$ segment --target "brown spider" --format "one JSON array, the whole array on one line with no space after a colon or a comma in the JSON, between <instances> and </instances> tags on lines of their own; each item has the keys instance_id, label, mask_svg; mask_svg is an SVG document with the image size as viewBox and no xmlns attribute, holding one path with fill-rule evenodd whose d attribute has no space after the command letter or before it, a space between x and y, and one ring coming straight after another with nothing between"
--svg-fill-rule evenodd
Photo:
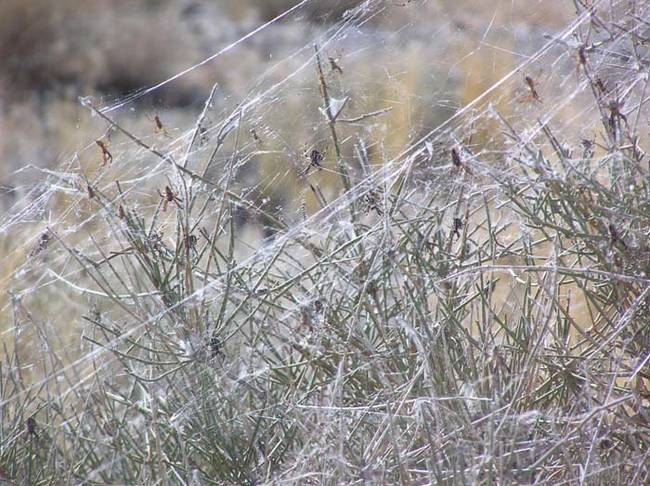
<instances>
[{"instance_id":1,"label":"brown spider","mask_svg":"<svg viewBox=\"0 0 650 486\"><path fill-rule=\"evenodd\" d=\"M579 64L585 67L586 70L587 63L587 59L586 50L584 45L583 45L578 48L578 56Z\"/></svg>"},{"instance_id":2,"label":"brown spider","mask_svg":"<svg viewBox=\"0 0 650 486\"><path fill-rule=\"evenodd\" d=\"M183 241L183 243L186 249L191 250L189 249L196 250L196 245L198 240L195 234L188 234L184 232Z\"/></svg>"},{"instance_id":3,"label":"brown spider","mask_svg":"<svg viewBox=\"0 0 650 486\"><path fill-rule=\"evenodd\" d=\"M175 203L180 209L180 205L179 203L183 200L175 193L174 193L171 187L167 185L165 188L165 193L163 194L158 190L160 196L163 201L163 211L166 211L169 203Z\"/></svg>"},{"instance_id":4,"label":"brown spider","mask_svg":"<svg viewBox=\"0 0 650 486\"><path fill-rule=\"evenodd\" d=\"M608 110L610 111L610 115L608 120L608 124L612 134L616 134L616 122L622 120L629 134L629 125L626 116L622 113L622 109L624 105L624 102L617 99L614 99L609 101L607 105Z\"/></svg>"},{"instance_id":5,"label":"brown spider","mask_svg":"<svg viewBox=\"0 0 650 486\"><path fill-rule=\"evenodd\" d=\"M323 169L321 163L324 158L323 154L316 149L312 149L309 153L305 153L305 156L309 158L309 164L303 171L301 175L307 175L311 168L319 170Z\"/></svg>"},{"instance_id":6,"label":"brown spider","mask_svg":"<svg viewBox=\"0 0 650 486\"><path fill-rule=\"evenodd\" d=\"M581 144L583 148L583 152L582 157L583 159L587 159L593 157L594 153L594 149L595 141L593 140L585 139L581 139Z\"/></svg>"},{"instance_id":7,"label":"brown spider","mask_svg":"<svg viewBox=\"0 0 650 486\"><path fill-rule=\"evenodd\" d=\"M113 161L113 157L111 153L109 151L107 147L108 147L108 142L105 142L101 140L96 140L96 144L100 147L102 154L103 161L103 165L107 165L105 164L110 163Z\"/></svg>"},{"instance_id":8,"label":"brown spider","mask_svg":"<svg viewBox=\"0 0 650 486\"><path fill-rule=\"evenodd\" d=\"M461 169L467 172L468 174L473 175L472 171L469 168L466 163L462 161L461 157L458 152L459 151L455 148L451 148L451 153L452 163L454 167L460 170Z\"/></svg>"},{"instance_id":9,"label":"brown spider","mask_svg":"<svg viewBox=\"0 0 650 486\"><path fill-rule=\"evenodd\" d=\"M589 76L588 65L588 59L585 45L581 45L578 49L577 53L578 63L576 67L576 76L578 80L580 76L580 68L582 67L584 70L586 75Z\"/></svg>"},{"instance_id":10,"label":"brown spider","mask_svg":"<svg viewBox=\"0 0 650 486\"><path fill-rule=\"evenodd\" d=\"M208 143L209 139L209 132L207 128L200 124L199 129L199 135L200 133L199 144L202 146Z\"/></svg>"},{"instance_id":11,"label":"brown spider","mask_svg":"<svg viewBox=\"0 0 650 486\"><path fill-rule=\"evenodd\" d=\"M623 240L615 225L611 222L608 226L609 234L610 232L611 245L613 246L617 244L618 243L620 243L623 248L627 248L626 244Z\"/></svg>"},{"instance_id":12,"label":"brown spider","mask_svg":"<svg viewBox=\"0 0 650 486\"><path fill-rule=\"evenodd\" d=\"M364 194L362 201L363 208L366 215L373 209L379 216L383 216L383 211L379 204L380 204L379 199L380 196L376 190L371 190Z\"/></svg>"},{"instance_id":13,"label":"brown spider","mask_svg":"<svg viewBox=\"0 0 650 486\"><path fill-rule=\"evenodd\" d=\"M223 350L223 343L217 336L212 336L208 342L208 346L210 353L210 360L224 355Z\"/></svg>"},{"instance_id":14,"label":"brown spider","mask_svg":"<svg viewBox=\"0 0 650 486\"><path fill-rule=\"evenodd\" d=\"M340 74L342 75L343 74L343 70L338 63L339 59L330 56L328 58L330 65L330 67L332 72L336 71Z\"/></svg>"},{"instance_id":15,"label":"brown spider","mask_svg":"<svg viewBox=\"0 0 650 486\"><path fill-rule=\"evenodd\" d=\"M460 238L460 230L463 228L464 224L461 218L454 218L453 221L452 234L456 236L458 238Z\"/></svg>"},{"instance_id":16,"label":"brown spider","mask_svg":"<svg viewBox=\"0 0 650 486\"><path fill-rule=\"evenodd\" d=\"M154 124L154 133L158 134L162 134L166 137L172 138L171 137L168 132L161 120L159 116L157 114L153 116L148 116L148 117Z\"/></svg>"},{"instance_id":17,"label":"brown spider","mask_svg":"<svg viewBox=\"0 0 650 486\"><path fill-rule=\"evenodd\" d=\"M31 250L29 253L29 257L33 257L41 253L46 250L50 241L50 234L46 233L41 234L37 243Z\"/></svg>"},{"instance_id":18,"label":"brown spider","mask_svg":"<svg viewBox=\"0 0 650 486\"><path fill-rule=\"evenodd\" d=\"M621 111L624 105L622 101L615 100L611 100L608 104L608 108L610 111L610 116L612 119L616 118L620 118L627 124L627 119L625 115Z\"/></svg>"},{"instance_id":19,"label":"brown spider","mask_svg":"<svg viewBox=\"0 0 650 486\"><path fill-rule=\"evenodd\" d=\"M26 424L26 428L29 435L33 436L37 439L38 439L37 426L36 420L32 417L31 417L27 419Z\"/></svg>"},{"instance_id":20,"label":"brown spider","mask_svg":"<svg viewBox=\"0 0 650 486\"><path fill-rule=\"evenodd\" d=\"M529 76L525 76L525 78L524 79L531 93L533 100L538 101L536 102L542 103L542 101L537 91L535 86L536 84L534 80Z\"/></svg>"}]
</instances>

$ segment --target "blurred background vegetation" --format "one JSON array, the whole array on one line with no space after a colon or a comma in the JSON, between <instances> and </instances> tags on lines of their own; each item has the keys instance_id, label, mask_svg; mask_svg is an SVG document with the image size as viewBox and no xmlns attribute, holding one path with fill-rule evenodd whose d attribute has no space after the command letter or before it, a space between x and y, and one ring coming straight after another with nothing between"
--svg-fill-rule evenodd
<instances>
[{"instance_id":1,"label":"blurred background vegetation","mask_svg":"<svg viewBox=\"0 0 650 486\"><path fill-rule=\"evenodd\" d=\"M15 172L23 166L50 167L71 156L98 133L89 133L88 112L78 103L78 96L95 95L105 102L158 82L207 57L298 3L292 1L210 0L4 0L0 6L0 155L4 163L0 166L1 206L5 207L20 196L20 187L30 176ZM417 126L431 126L483 91L517 62L510 52L531 52L539 45L540 34L564 24L572 12L560 1L550 9L540 8L536 0L512 2L491 1L419 1L387 2L384 10L363 28L375 31L377 46L365 46L354 57L354 67L345 57L358 49L354 44L331 54L344 66L348 78L353 71L358 77L367 105L391 106L394 110L384 129L395 146L401 146ZM219 83L219 103L237 104L251 87L251 82L278 60L302 46L314 30L325 30L349 8L361 3L357 0L309 2L288 22L277 23L225 55L158 91L132 117L141 119L143 130L150 130L154 110L170 126L184 126L196 117L214 81ZM288 143L298 146L311 143L305 130L291 126ZM277 72L273 74L281 80L288 72ZM391 27L411 26L392 33ZM304 84L313 85L315 78L307 78ZM354 88L349 78L342 81ZM292 108L303 108L298 102Z\"/></svg>"},{"instance_id":2,"label":"blurred background vegetation","mask_svg":"<svg viewBox=\"0 0 650 486\"><path fill-rule=\"evenodd\" d=\"M86 0L2 0L0 6L0 210L31 204L46 188L39 189L43 169L60 169L77 162L89 176L103 164L99 150L82 150L106 135L106 125L80 104L79 97L92 96L100 106L108 106L141 89L156 84L209 57L299 3L293 0ZM391 159L425 131L431 130L492 85L520 61L519 56L535 52L543 41L543 32L554 32L574 14L565 2L555 2L552 9L540 7L539 1L401 0L388 2L362 26L363 35L347 34L326 53L342 67L332 89L351 97L347 108L352 114L387 109L391 112L364 128L368 145L376 144L373 164ZM120 110L119 117L136 135L167 145L195 122L214 83L218 83L213 123L224 119L251 93L287 79L303 61L292 55L301 49L312 49L310 42L339 22L347 9L362 3L358 0L310 1L279 22L275 22L225 54ZM296 77L281 102L259 105L258 124L245 127L258 135L264 145L238 178L255 189L251 199L273 213L284 207L305 205L309 211L318 208L313 196L296 173L276 177L276 173L287 168L287 154L296 154L294 165L303 165L302 152L314 146L322 150L330 167L334 165L328 132L314 128L322 118L316 70L309 68ZM7 310L7 290L20 283L25 275L15 275L33 245L24 241L37 240L48 217L42 215L20 223L26 238L0 237L0 254L4 254L0 283L0 301ZM312 176L330 199L339 176L326 171ZM128 155L129 141L114 135L112 152ZM43 304L50 314L56 314L56 303L46 295ZM155 116L165 124L165 135L156 132ZM496 93L495 99L508 99L511 93ZM61 209L68 207L63 197L59 197Z\"/></svg>"},{"instance_id":3,"label":"blurred background vegetation","mask_svg":"<svg viewBox=\"0 0 650 486\"><path fill-rule=\"evenodd\" d=\"M77 162L88 176L103 165L100 150L82 150L106 135L106 125L79 102L79 97L92 96L100 106L108 106L139 90L158 83L203 60L300 3L293 0L57 0L3 0L0 9L0 208L16 210L43 194L47 188L39 189L43 169L61 170ZM475 2L468 0L388 1L362 26L363 36L352 30L325 51L340 67L342 73L330 72L333 93L350 97L347 112L358 114L387 109L390 114L364 126L364 137L371 149L371 163L380 165L480 95L521 61L521 57L535 52L544 41L543 34L564 26L573 14L567 2L554 2L553 8L542 8L537 0ZM275 22L235 48L122 109L118 117L132 132L156 145L168 145L195 122L214 83L218 84L213 123L226 119L246 98L298 72L278 101L255 106L257 123L246 127L245 134L254 131L263 146L238 175L241 183L255 189L248 197L271 213L303 205L311 212L319 205L298 174L305 150L315 147L325 153L324 165L334 169L333 151L319 112L321 100L315 68L299 69L303 60L295 52L312 49L311 42L339 22L348 9L363 3L358 0L309 1L280 22ZM0 283L1 301L6 306L6 291L25 277L16 273L33 245L14 237L0 239L0 253L5 254ZM331 169L311 176L330 201L337 189L338 175ZM42 214L21 223L27 239L37 239L49 216ZM113 152L128 155L129 141L113 134ZM508 91L496 90L491 100L508 100L523 93ZM353 140L358 127L340 128L343 139ZM344 155L354 158L352 142L343 144ZM154 121L156 116L164 123L165 134L158 133ZM56 314L54 303L45 295L44 307ZM498 107L505 113L514 108L512 102ZM59 208L67 208L65 197L59 196Z\"/></svg>"}]
</instances>

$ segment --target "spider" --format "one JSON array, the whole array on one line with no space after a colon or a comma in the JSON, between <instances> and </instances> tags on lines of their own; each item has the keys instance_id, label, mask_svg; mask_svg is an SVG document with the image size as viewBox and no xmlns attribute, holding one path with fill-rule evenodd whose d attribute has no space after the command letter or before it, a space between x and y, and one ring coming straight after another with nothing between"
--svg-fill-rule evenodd
<instances>
[{"instance_id":1,"label":"spider","mask_svg":"<svg viewBox=\"0 0 650 486\"><path fill-rule=\"evenodd\" d=\"M307 175L311 168L315 168L320 171L322 168L321 162L323 161L324 157L322 153L315 149L312 149L309 153L305 153L305 156L309 158L309 164L303 171L301 175Z\"/></svg>"},{"instance_id":2,"label":"spider","mask_svg":"<svg viewBox=\"0 0 650 486\"><path fill-rule=\"evenodd\" d=\"M467 172L468 174L473 175L472 171L469 168L466 163L462 161L461 157L457 149L452 147L451 152L452 163L454 167L460 170L461 169Z\"/></svg>"},{"instance_id":3,"label":"spider","mask_svg":"<svg viewBox=\"0 0 650 486\"><path fill-rule=\"evenodd\" d=\"M196 236L197 235L184 233L183 242L186 248L196 250L196 244L198 240Z\"/></svg>"},{"instance_id":4,"label":"spider","mask_svg":"<svg viewBox=\"0 0 650 486\"><path fill-rule=\"evenodd\" d=\"M29 257L33 257L46 250L50 241L50 234L46 233L41 234L37 243L31 250L29 253Z\"/></svg>"},{"instance_id":5,"label":"spider","mask_svg":"<svg viewBox=\"0 0 650 486\"><path fill-rule=\"evenodd\" d=\"M338 63L339 59L331 56L327 58L329 59L330 67L332 72L336 71L340 74L343 74L343 70Z\"/></svg>"},{"instance_id":6,"label":"spider","mask_svg":"<svg viewBox=\"0 0 650 486\"><path fill-rule=\"evenodd\" d=\"M588 59L586 50L586 46L582 45L578 48L577 53L578 63L576 67L576 76L579 80L580 70L581 65L585 72L585 74L589 75L588 66Z\"/></svg>"},{"instance_id":7,"label":"spider","mask_svg":"<svg viewBox=\"0 0 650 486\"><path fill-rule=\"evenodd\" d=\"M452 234L454 235L458 238L460 238L460 230L463 228L464 224L461 218L455 218L453 219L453 223Z\"/></svg>"},{"instance_id":8,"label":"spider","mask_svg":"<svg viewBox=\"0 0 650 486\"><path fill-rule=\"evenodd\" d=\"M621 111L624 105L624 101L614 100L610 100L607 106L610 112L610 117L609 122L611 127L613 128L617 119L622 120L627 127L628 122L626 117Z\"/></svg>"},{"instance_id":9,"label":"spider","mask_svg":"<svg viewBox=\"0 0 650 486\"><path fill-rule=\"evenodd\" d=\"M171 137L168 132L161 120L158 114L151 116L150 114L148 117L154 124L154 133L163 135L166 137L171 138Z\"/></svg>"},{"instance_id":10,"label":"spider","mask_svg":"<svg viewBox=\"0 0 650 486\"><path fill-rule=\"evenodd\" d=\"M26 422L26 426L28 434L33 436L37 439L38 439L37 426L36 421L33 417L29 417Z\"/></svg>"},{"instance_id":11,"label":"spider","mask_svg":"<svg viewBox=\"0 0 650 486\"><path fill-rule=\"evenodd\" d=\"M113 161L113 157L111 153L109 151L107 147L108 147L108 142L105 142L101 140L96 140L96 144L100 147L102 154L103 161L103 165L107 165L105 164L110 163Z\"/></svg>"},{"instance_id":12,"label":"spider","mask_svg":"<svg viewBox=\"0 0 650 486\"><path fill-rule=\"evenodd\" d=\"M611 244L613 246L617 244L615 243L620 243L622 247L627 248L626 244L623 240L615 225L611 222L608 226L609 234L610 232Z\"/></svg>"},{"instance_id":13,"label":"spider","mask_svg":"<svg viewBox=\"0 0 650 486\"><path fill-rule=\"evenodd\" d=\"M587 62L586 47L583 45L578 48L578 60L580 65L585 66L586 70Z\"/></svg>"},{"instance_id":14,"label":"spider","mask_svg":"<svg viewBox=\"0 0 650 486\"><path fill-rule=\"evenodd\" d=\"M260 144L262 141L260 137L254 128L249 130L253 139L256 143Z\"/></svg>"},{"instance_id":15,"label":"spider","mask_svg":"<svg viewBox=\"0 0 650 486\"><path fill-rule=\"evenodd\" d=\"M596 77L594 82L596 89L597 87L598 93L602 96L603 96L607 94L607 90L603 82L600 78Z\"/></svg>"},{"instance_id":16,"label":"spider","mask_svg":"<svg viewBox=\"0 0 650 486\"><path fill-rule=\"evenodd\" d=\"M217 336L211 336L208 342L208 346L210 353L210 357L211 359L219 357L224 356L223 349L223 343Z\"/></svg>"},{"instance_id":17,"label":"spider","mask_svg":"<svg viewBox=\"0 0 650 486\"><path fill-rule=\"evenodd\" d=\"M532 99L540 103L542 103L542 101L536 89L535 84L536 84L534 80L529 76L525 76L524 80L528 86L531 93Z\"/></svg>"},{"instance_id":18,"label":"spider","mask_svg":"<svg viewBox=\"0 0 650 486\"><path fill-rule=\"evenodd\" d=\"M174 193L171 187L167 185L165 188L165 194L161 193L159 189L158 192L160 196L163 201L163 211L166 211L169 203L175 203L180 209L180 205L179 203L183 200L175 193Z\"/></svg>"},{"instance_id":19,"label":"spider","mask_svg":"<svg viewBox=\"0 0 650 486\"><path fill-rule=\"evenodd\" d=\"M363 196L362 203L365 214L368 214L373 209L379 216L383 216L383 211L379 204L379 196L378 192L374 190L370 190Z\"/></svg>"}]
</instances>

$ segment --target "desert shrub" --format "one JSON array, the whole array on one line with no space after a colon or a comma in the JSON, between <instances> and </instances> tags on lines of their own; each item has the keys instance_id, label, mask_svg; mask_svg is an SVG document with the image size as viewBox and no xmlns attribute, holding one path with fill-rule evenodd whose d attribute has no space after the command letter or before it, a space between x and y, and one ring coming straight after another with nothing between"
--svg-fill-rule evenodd
<instances>
[{"instance_id":1,"label":"desert shrub","mask_svg":"<svg viewBox=\"0 0 650 486\"><path fill-rule=\"evenodd\" d=\"M609 2L610 9L579 8L576 18L483 94L434 127L418 126L388 147L380 125L397 111L360 102L365 85L354 78L355 63L328 55L346 40L364 46L364 26L385 4L371 1L290 56L292 70L278 79L272 69L254 83L247 96L224 108L215 104L216 85L196 121L175 138L162 123L155 134L136 135L122 109L136 106L140 92L105 106L88 97L81 102L107 130L85 150L100 161L93 168L73 162L48 174L36 201L0 221L0 228L15 235L7 254L25 253L24 264L12 274L10 337L0 373L1 404L0 471L4 479L27 483L226 484L533 484L645 484L649 481L648 374L650 271L648 240L650 195L643 120L647 117L648 52L640 35L650 4ZM65 355L55 352L54 313L79 318L81 349L64 346ZM301 149L287 143L290 130L305 124L315 137ZM289 193L291 184L300 185L298 197L270 198L269 187ZM305 112L295 120L285 120L291 103L300 104ZM47 213L47 224L28 232L28 220ZM243 211L258 224L237 225Z\"/></svg>"}]
</instances>

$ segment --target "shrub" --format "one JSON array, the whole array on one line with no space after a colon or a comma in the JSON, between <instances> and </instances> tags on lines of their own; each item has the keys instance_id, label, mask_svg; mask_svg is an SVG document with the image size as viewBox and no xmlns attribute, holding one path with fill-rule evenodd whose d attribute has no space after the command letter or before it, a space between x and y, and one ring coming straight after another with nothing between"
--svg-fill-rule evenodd
<instances>
[{"instance_id":1,"label":"shrub","mask_svg":"<svg viewBox=\"0 0 650 486\"><path fill-rule=\"evenodd\" d=\"M648 169L642 147L648 67L640 31L650 6L641 0L614 11L580 8L576 20L499 83L507 100L491 99L488 92L441 124L408 141L395 158L367 134L390 110L359 111L340 71L318 44L296 53L313 74L304 109L321 104L312 130L321 138L301 154L273 127L299 85L300 67L279 82L263 80L232 111L216 118L213 92L198 120L178 139L170 139L163 126L155 136L138 137L107 109L82 101L112 134L90 145L104 163L91 172L72 166L52 173L44 197L24 218L49 203L49 226L19 248L30 248L11 301L15 340L0 369L3 395L0 474L18 482L253 484L440 483L460 484L579 483L645 484L649 481L648 372L650 281L650 201ZM84 308L82 357L64 365L53 351L54 330L31 311L44 291L59 296L51 305ZM266 188L296 180L320 207L310 215L300 200L272 211ZM330 45L352 33L383 6L371 1L345 30L343 23L319 40ZM238 178L243 168L280 151L285 165L256 179ZM235 227L241 210L262 222L274 236L262 239ZM23 365L25 340L38 352L39 371ZM537 65L555 67L545 78L534 74ZM334 189L322 182L325 172L332 174Z\"/></svg>"}]
</instances>

